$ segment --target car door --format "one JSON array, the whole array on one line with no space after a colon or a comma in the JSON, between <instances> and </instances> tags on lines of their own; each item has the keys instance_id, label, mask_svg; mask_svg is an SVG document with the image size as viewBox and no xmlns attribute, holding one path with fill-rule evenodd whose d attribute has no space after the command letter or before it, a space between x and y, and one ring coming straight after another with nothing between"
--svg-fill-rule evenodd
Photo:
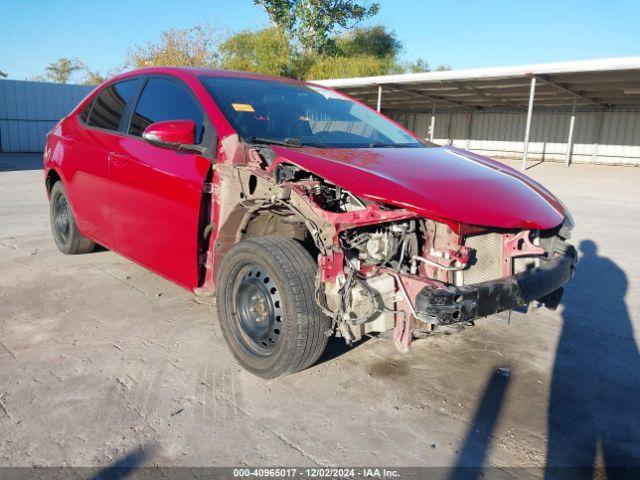
<instances>
[{"instance_id":1,"label":"car door","mask_svg":"<svg viewBox=\"0 0 640 480\"><path fill-rule=\"evenodd\" d=\"M77 125L73 134L62 138L65 145L64 166L65 172L73 174L67 180L69 184L68 193L79 229L85 234L106 246L112 246L113 239L110 216L108 171L110 153L120 138L119 130L124 119L127 106L133 99L140 85L140 77L113 83L104 87L94 99L81 113L77 119Z\"/></svg>"},{"instance_id":2,"label":"car door","mask_svg":"<svg viewBox=\"0 0 640 480\"><path fill-rule=\"evenodd\" d=\"M169 120L191 120L195 121L197 143L214 142L215 135L212 127L207 121L202 107L188 86L177 78L166 76L151 76L147 80L132 111L126 136L121 139L118 150L112 152L110 162L111 199L113 230L117 250L123 254L187 288L195 288L198 282L198 230L200 218L203 184L211 166L211 160L199 154L176 151L152 145L141 138L145 128L152 123Z\"/></svg>"}]
</instances>

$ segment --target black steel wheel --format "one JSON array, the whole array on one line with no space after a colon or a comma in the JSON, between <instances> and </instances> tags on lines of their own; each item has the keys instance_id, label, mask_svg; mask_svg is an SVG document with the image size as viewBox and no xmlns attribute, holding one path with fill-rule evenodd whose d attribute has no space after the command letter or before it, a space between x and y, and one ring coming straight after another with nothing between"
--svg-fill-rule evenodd
<instances>
[{"instance_id":1,"label":"black steel wheel","mask_svg":"<svg viewBox=\"0 0 640 480\"><path fill-rule=\"evenodd\" d=\"M293 239L274 237L257 237L237 243L225 256L218 270L217 279L217 311L222 331L233 355L244 368L263 378L273 378L304 369L314 363L325 349L328 337L324 334L330 325L330 319L323 315L315 302L314 289L317 267L309 253Z\"/></svg>"},{"instance_id":2,"label":"black steel wheel","mask_svg":"<svg viewBox=\"0 0 640 480\"><path fill-rule=\"evenodd\" d=\"M71 231L70 222L70 213L68 203L66 197L63 195L57 195L55 199L55 204L53 205L54 217L52 224L54 231L54 235L63 243L68 243Z\"/></svg>"},{"instance_id":3,"label":"black steel wheel","mask_svg":"<svg viewBox=\"0 0 640 480\"><path fill-rule=\"evenodd\" d=\"M53 185L50 194L50 218L53 236L58 249L65 254L69 254L86 253L92 251L95 245L93 241L81 235L74 219L63 184L59 181Z\"/></svg>"},{"instance_id":4,"label":"black steel wheel","mask_svg":"<svg viewBox=\"0 0 640 480\"><path fill-rule=\"evenodd\" d=\"M276 347L280 337L283 312L283 308L279 292L274 281L265 268L256 264L245 265L238 273L233 288L233 305L232 326L234 333L243 343L247 349L257 355L269 355Z\"/></svg>"}]
</instances>

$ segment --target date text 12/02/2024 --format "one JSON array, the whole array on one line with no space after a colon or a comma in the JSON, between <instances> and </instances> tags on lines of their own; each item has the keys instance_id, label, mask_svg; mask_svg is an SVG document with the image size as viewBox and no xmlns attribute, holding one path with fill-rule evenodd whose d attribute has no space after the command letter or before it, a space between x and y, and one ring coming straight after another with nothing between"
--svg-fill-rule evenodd
<instances>
[{"instance_id":1,"label":"date text 12/02/2024","mask_svg":"<svg viewBox=\"0 0 640 480\"><path fill-rule=\"evenodd\" d=\"M322 467L318 468L242 468L233 470L233 478L240 478L259 477L266 478L307 478L311 479L324 478L400 478L399 470L383 468L325 468Z\"/></svg>"}]
</instances>

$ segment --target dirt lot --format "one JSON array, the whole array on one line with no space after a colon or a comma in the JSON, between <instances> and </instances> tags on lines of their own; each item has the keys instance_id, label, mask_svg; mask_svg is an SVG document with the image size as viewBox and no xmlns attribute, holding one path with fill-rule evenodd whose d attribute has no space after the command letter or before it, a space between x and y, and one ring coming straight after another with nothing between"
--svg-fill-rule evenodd
<instances>
[{"instance_id":1,"label":"dirt lot","mask_svg":"<svg viewBox=\"0 0 640 480\"><path fill-rule=\"evenodd\" d=\"M0 156L0 465L107 466L133 452L146 452L146 464L189 466L274 465L323 465L456 466L485 464L501 467L559 465L638 465L640 459L640 359L635 339L640 320L640 204L639 199L640 169L618 167L539 165L528 172L563 198L577 219L574 243L582 248L582 263L559 311L512 316L511 326L487 318L460 334L418 341L409 355L398 354L387 340L371 340L347 350L335 342L318 366L282 379L265 382L241 370L227 351L210 304L106 250L81 256L65 256L57 252L51 237L41 170L27 170L39 160Z\"/></svg>"}]
</instances>

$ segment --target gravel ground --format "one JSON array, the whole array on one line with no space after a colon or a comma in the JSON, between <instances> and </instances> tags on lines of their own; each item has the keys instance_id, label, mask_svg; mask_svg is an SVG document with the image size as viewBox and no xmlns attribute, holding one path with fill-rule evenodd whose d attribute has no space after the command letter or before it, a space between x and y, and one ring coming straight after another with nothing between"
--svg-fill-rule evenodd
<instances>
[{"instance_id":1,"label":"gravel ground","mask_svg":"<svg viewBox=\"0 0 640 480\"><path fill-rule=\"evenodd\" d=\"M147 466L336 465L543 467L548 462L553 465L637 465L640 460L640 362L635 335L640 319L640 204L638 200L639 168L546 164L529 169L529 173L559 195L572 210L577 224L573 242L582 248L582 262L559 310L512 315L511 323L488 318L461 333L417 341L409 354L398 354L388 340L370 340L350 349L334 341L319 364L298 374L266 382L242 370L227 351L210 301L193 295L107 250L73 257L59 254L51 237L42 171L25 169L39 161L0 155L0 466L109 466L133 452L145 452ZM513 476L529 476L532 471L513 470Z\"/></svg>"}]
</instances>

